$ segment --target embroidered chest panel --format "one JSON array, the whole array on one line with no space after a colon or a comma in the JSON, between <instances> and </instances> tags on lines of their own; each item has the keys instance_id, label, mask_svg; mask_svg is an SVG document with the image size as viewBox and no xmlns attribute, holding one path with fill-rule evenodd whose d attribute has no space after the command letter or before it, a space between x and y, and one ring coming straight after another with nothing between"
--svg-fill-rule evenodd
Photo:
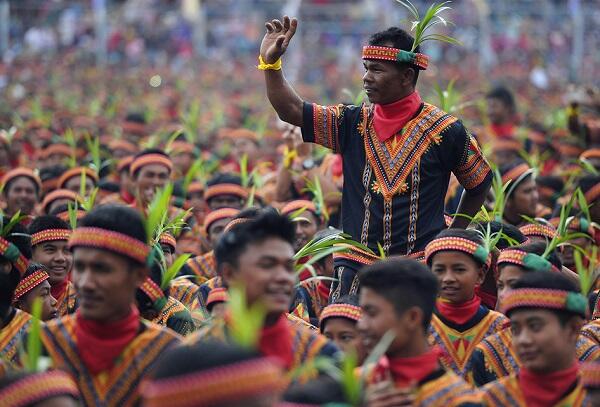
<instances>
[{"instance_id":1,"label":"embroidered chest panel","mask_svg":"<svg viewBox=\"0 0 600 407\"><path fill-rule=\"evenodd\" d=\"M440 144L442 140L442 132L456 121L455 117L449 115L432 105L425 103L423 108L419 115L407 124L400 135L395 136L383 142L378 139L373 126L373 114L372 109L364 108L361 113L362 116L357 130L363 135L367 160L375 172L376 182L372 187L374 191L383 195L385 200L391 200L394 195L406 192L409 188L407 179L413 169L431 146Z\"/></svg>"},{"instance_id":2,"label":"embroidered chest panel","mask_svg":"<svg viewBox=\"0 0 600 407\"><path fill-rule=\"evenodd\" d=\"M69 282L66 289L61 296L61 297L57 299L57 307L59 316L65 316L74 313L77 307L77 300L75 288L73 284Z\"/></svg>"},{"instance_id":3,"label":"embroidered chest panel","mask_svg":"<svg viewBox=\"0 0 600 407\"><path fill-rule=\"evenodd\" d=\"M89 372L79 357L75 341L74 330L74 318L66 317L51 326L46 326L42 332L42 341L53 362L53 366L71 374L77 384L82 396L85 406L104 407L111 407L134 406L139 400L138 387L141 381L149 372L153 364L165 349L177 342L176 336L159 329L154 329L149 326L128 345L111 371L93 375Z\"/></svg>"},{"instance_id":4,"label":"embroidered chest panel","mask_svg":"<svg viewBox=\"0 0 600 407\"><path fill-rule=\"evenodd\" d=\"M415 405L426 407L445 407L449 405L457 405L459 400L467 402L472 391L469 385L457 376L449 372L445 374L437 379L426 382L422 386L418 388L416 395Z\"/></svg>"},{"instance_id":5,"label":"embroidered chest panel","mask_svg":"<svg viewBox=\"0 0 600 407\"><path fill-rule=\"evenodd\" d=\"M484 356L486 370L493 373L498 378L507 376L518 371L519 367L519 362L516 354L512 346L512 336L509 328L505 328L496 334L489 337L480 343L478 347L482 352Z\"/></svg>"},{"instance_id":6,"label":"embroidered chest panel","mask_svg":"<svg viewBox=\"0 0 600 407\"><path fill-rule=\"evenodd\" d=\"M512 375L486 385L483 389L483 397L484 405L489 406L504 406L527 407L527 405L516 376ZM556 403L553 407L577 407L584 406L585 396L586 394L580 382L571 393Z\"/></svg>"},{"instance_id":7,"label":"embroidered chest panel","mask_svg":"<svg viewBox=\"0 0 600 407\"><path fill-rule=\"evenodd\" d=\"M474 350L481 341L486 337L500 330L507 318L494 312L489 312L481 321L471 328L464 331L460 332L446 325L435 315L433 316L429 332L429 341L431 345L437 345L441 347L445 354L441 359L444 366L460 376L465 376L467 371L469 370L467 365Z\"/></svg>"}]
</instances>

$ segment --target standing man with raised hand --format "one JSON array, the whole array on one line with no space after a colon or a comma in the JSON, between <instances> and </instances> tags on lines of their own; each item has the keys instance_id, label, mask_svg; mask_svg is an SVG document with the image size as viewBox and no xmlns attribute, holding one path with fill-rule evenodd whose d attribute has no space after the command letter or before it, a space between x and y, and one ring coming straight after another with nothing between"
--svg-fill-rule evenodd
<instances>
[{"instance_id":1,"label":"standing man with raised hand","mask_svg":"<svg viewBox=\"0 0 600 407\"><path fill-rule=\"evenodd\" d=\"M394 27L373 35L361 53L365 70L363 82L370 104L358 106L345 105L323 106L305 102L293 89L283 76L281 59L296 31L299 22L286 16L281 20L266 22L267 31L261 43L258 69L264 70L268 98L282 120L302 128L303 140L325 146L342 155L344 180L342 203L342 222L344 232L377 252L378 242L388 255L408 255L420 252L437 233L444 228L444 199L452 171L465 189L457 212L471 217L480 209L491 184L491 172L476 141L458 119L430 104L423 102L415 88L420 70L427 69L428 57L419 51L420 38L416 40L404 30ZM359 266L353 253L336 257L335 275L339 280L332 288L330 300L358 290L357 273ZM456 217L451 226L465 228L470 221L465 217Z\"/></svg>"}]
</instances>

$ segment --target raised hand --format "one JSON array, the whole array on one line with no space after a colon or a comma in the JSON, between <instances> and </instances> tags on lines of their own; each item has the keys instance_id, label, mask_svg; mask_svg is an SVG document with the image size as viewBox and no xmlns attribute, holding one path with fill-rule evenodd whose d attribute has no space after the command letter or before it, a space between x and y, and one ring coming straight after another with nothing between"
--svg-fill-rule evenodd
<instances>
[{"instance_id":1,"label":"raised hand","mask_svg":"<svg viewBox=\"0 0 600 407\"><path fill-rule=\"evenodd\" d=\"M291 19L287 16L283 16L283 23L279 20L275 19L269 22L265 22L265 26L267 31L262 41L260 49L260 53L265 63L271 64L276 62L285 52L290 42L296 31L298 23L296 18Z\"/></svg>"}]
</instances>

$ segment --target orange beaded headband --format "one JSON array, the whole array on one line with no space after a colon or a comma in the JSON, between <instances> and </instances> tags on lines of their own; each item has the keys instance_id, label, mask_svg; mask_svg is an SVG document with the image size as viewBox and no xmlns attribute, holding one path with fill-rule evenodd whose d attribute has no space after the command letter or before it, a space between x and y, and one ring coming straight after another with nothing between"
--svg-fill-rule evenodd
<instances>
[{"instance_id":1,"label":"orange beaded headband","mask_svg":"<svg viewBox=\"0 0 600 407\"><path fill-rule=\"evenodd\" d=\"M420 53L416 53L391 47L377 46L363 46L362 59L373 59L408 63L414 65L421 70L427 70L429 59L427 55Z\"/></svg>"},{"instance_id":2,"label":"orange beaded headband","mask_svg":"<svg viewBox=\"0 0 600 407\"><path fill-rule=\"evenodd\" d=\"M159 239L159 243L167 245L173 248L176 248L177 243L175 237L169 233L162 233Z\"/></svg>"},{"instance_id":3,"label":"orange beaded headband","mask_svg":"<svg viewBox=\"0 0 600 407\"><path fill-rule=\"evenodd\" d=\"M425 247L425 254L426 262L429 266L433 260L433 256L438 252L443 251L459 251L467 254L484 264L489 268L491 263L491 258L487 249L479 244L468 239L457 237L442 237L433 240Z\"/></svg>"},{"instance_id":4,"label":"orange beaded headband","mask_svg":"<svg viewBox=\"0 0 600 407\"><path fill-rule=\"evenodd\" d=\"M29 260L23 256L17 246L0 236L0 255L8 259L19 272L22 277L25 272L28 266Z\"/></svg>"},{"instance_id":5,"label":"orange beaded headband","mask_svg":"<svg viewBox=\"0 0 600 407\"><path fill-rule=\"evenodd\" d=\"M34 246L44 242L50 241L69 240L71 235L72 231L68 229L47 229L42 231L35 233L31 235L31 245Z\"/></svg>"},{"instance_id":6,"label":"orange beaded headband","mask_svg":"<svg viewBox=\"0 0 600 407\"><path fill-rule=\"evenodd\" d=\"M586 318L588 311L588 305L586 297L579 293L565 290L534 288L516 288L508 292L502 301L502 311L506 316L512 311L519 308L538 308L564 310L572 312Z\"/></svg>"},{"instance_id":7,"label":"orange beaded headband","mask_svg":"<svg viewBox=\"0 0 600 407\"><path fill-rule=\"evenodd\" d=\"M146 407L160 407L168 405L207 406L236 401L263 394L270 394L282 390L286 383L280 367L271 358L260 358L232 364L194 373L187 374L175 377L148 381L142 384L141 393L144 397Z\"/></svg>"},{"instance_id":8,"label":"orange beaded headband","mask_svg":"<svg viewBox=\"0 0 600 407\"><path fill-rule=\"evenodd\" d=\"M95 227L82 227L74 230L69 241L69 248L73 249L78 246L89 247L113 252L129 258L141 264L146 264L150 251L150 247L146 244L137 239L121 233Z\"/></svg>"},{"instance_id":9,"label":"orange beaded headband","mask_svg":"<svg viewBox=\"0 0 600 407\"><path fill-rule=\"evenodd\" d=\"M223 195L230 195L237 196L245 200L248 196L248 193L245 188L240 185L234 184L222 183L224 184L218 184L207 187L204 197L207 201L216 196Z\"/></svg>"},{"instance_id":10,"label":"orange beaded headband","mask_svg":"<svg viewBox=\"0 0 600 407\"><path fill-rule=\"evenodd\" d=\"M58 183L58 188L64 188L64 187L68 180L77 176L81 176L84 172L86 177L92 179L96 184L99 179L97 173L91 169L86 167L76 167L78 168L73 168L67 171L59 178Z\"/></svg>"},{"instance_id":11,"label":"orange beaded headband","mask_svg":"<svg viewBox=\"0 0 600 407\"><path fill-rule=\"evenodd\" d=\"M332 304L325 307L322 312L320 316L320 321L321 329L323 329L323 323L326 319L338 317L343 318L349 319L356 322L360 319L362 311L360 307L355 305L347 304Z\"/></svg>"},{"instance_id":12,"label":"orange beaded headband","mask_svg":"<svg viewBox=\"0 0 600 407\"><path fill-rule=\"evenodd\" d=\"M546 259L538 254L525 252L525 251L517 249L506 249L501 251L496 263L498 268L505 264L512 264L534 271L539 271L543 272L546 271L561 272Z\"/></svg>"},{"instance_id":13,"label":"orange beaded headband","mask_svg":"<svg viewBox=\"0 0 600 407\"><path fill-rule=\"evenodd\" d=\"M531 169L527 164L523 163L511 169L505 173L502 177L502 183L505 184L509 181L513 181L513 185L518 184L522 177L524 177Z\"/></svg>"},{"instance_id":14,"label":"orange beaded headband","mask_svg":"<svg viewBox=\"0 0 600 407\"><path fill-rule=\"evenodd\" d=\"M251 218L236 218L238 219L233 219L225 226L224 231L225 232L227 232L237 225L244 223L251 220Z\"/></svg>"},{"instance_id":15,"label":"orange beaded headband","mask_svg":"<svg viewBox=\"0 0 600 407\"><path fill-rule=\"evenodd\" d=\"M598 183L588 190L584 195L587 203L590 204L597 200L600 195L600 183Z\"/></svg>"},{"instance_id":16,"label":"orange beaded headband","mask_svg":"<svg viewBox=\"0 0 600 407\"><path fill-rule=\"evenodd\" d=\"M58 189L46 194L42 202L42 207L46 213L49 205L55 201L61 199L66 199L70 200L74 202L78 201L78 197L76 193L70 190L64 189Z\"/></svg>"},{"instance_id":17,"label":"orange beaded headband","mask_svg":"<svg viewBox=\"0 0 600 407\"><path fill-rule=\"evenodd\" d=\"M79 398L79 392L76 384L68 374L59 370L53 370L47 372L30 375L0 390L0 399L4 405L15 407L24 407L35 404L48 398L63 395L70 395L77 399Z\"/></svg>"},{"instance_id":18,"label":"orange beaded headband","mask_svg":"<svg viewBox=\"0 0 600 407\"><path fill-rule=\"evenodd\" d=\"M204 228L207 234L210 228L213 223L226 218L232 218L238 215L240 211L238 209L230 208L221 208L211 212L205 217L204 222Z\"/></svg>"},{"instance_id":19,"label":"orange beaded headband","mask_svg":"<svg viewBox=\"0 0 600 407\"><path fill-rule=\"evenodd\" d=\"M161 154L145 154L138 157L133 160L130 166L130 174L133 175L142 167L148 165L154 165L152 164L162 165L168 168L169 172L171 172L173 165L171 159Z\"/></svg>"},{"instance_id":20,"label":"orange beaded headband","mask_svg":"<svg viewBox=\"0 0 600 407\"><path fill-rule=\"evenodd\" d=\"M20 177L26 177L32 180L36 184L38 191L42 190L42 183L38 175L37 175L31 170L27 168L21 167L12 170L8 172L2 177L1 184L5 186L8 183L14 179Z\"/></svg>"},{"instance_id":21,"label":"orange beaded headband","mask_svg":"<svg viewBox=\"0 0 600 407\"><path fill-rule=\"evenodd\" d=\"M204 185L200 182L191 182L188 188L188 194L191 193L203 192L205 188L204 189Z\"/></svg>"},{"instance_id":22,"label":"orange beaded headband","mask_svg":"<svg viewBox=\"0 0 600 407\"><path fill-rule=\"evenodd\" d=\"M281 210L281 214L288 215L298 210L303 209L312 212L316 215L319 216L317 209L315 205L312 201L306 200L295 200L287 203Z\"/></svg>"},{"instance_id":23,"label":"orange beaded headband","mask_svg":"<svg viewBox=\"0 0 600 407\"><path fill-rule=\"evenodd\" d=\"M164 293L158 285L148 276L139 288L150 298L153 304L164 298Z\"/></svg>"},{"instance_id":24,"label":"orange beaded headband","mask_svg":"<svg viewBox=\"0 0 600 407\"><path fill-rule=\"evenodd\" d=\"M544 237L549 239L553 239L556 235L556 230L553 226L549 225L535 224L528 224L519 228L520 232L527 237L537 236L538 237Z\"/></svg>"},{"instance_id":25,"label":"orange beaded headband","mask_svg":"<svg viewBox=\"0 0 600 407\"><path fill-rule=\"evenodd\" d=\"M20 281L14 293L13 302L15 302L34 288L41 284L42 282L46 281L49 277L48 273L42 269L39 269Z\"/></svg>"}]
</instances>

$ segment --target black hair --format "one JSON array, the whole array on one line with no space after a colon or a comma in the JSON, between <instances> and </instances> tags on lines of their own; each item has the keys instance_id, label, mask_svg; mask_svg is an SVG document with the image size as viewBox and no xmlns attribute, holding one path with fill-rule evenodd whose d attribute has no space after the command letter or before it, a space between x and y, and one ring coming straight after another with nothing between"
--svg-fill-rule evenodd
<instances>
[{"instance_id":1,"label":"black hair","mask_svg":"<svg viewBox=\"0 0 600 407\"><path fill-rule=\"evenodd\" d=\"M545 176L540 176L536 177L536 183L539 185L548 187L552 189L557 192L561 192L564 188L564 183L561 178L556 176L547 175Z\"/></svg>"},{"instance_id":2,"label":"black hair","mask_svg":"<svg viewBox=\"0 0 600 407\"><path fill-rule=\"evenodd\" d=\"M56 217L58 217L59 214L68 212L69 207L69 203L65 203L60 205L53 208L48 215ZM71 206L75 205L75 209L78 210L84 210L83 206L80 203L76 202L71 202Z\"/></svg>"},{"instance_id":3,"label":"black hair","mask_svg":"<svg viewBox=\"0 0 600 407\"><path fill-rule=\"evenodd\" d=\"M143 113L139 112L131 112L126 115L125 120L125 121L142 124L146 124L146 120Z\"/></svg>"},{"instance_id":4,"label":"black hair","mask_svg":"<svg viewBox=\"0 0 600 407\"><path fill-rule=\"evenodd\" d=\"M101 179L98 183L98 188L101 190L116 193L120 191L120 186L119 184L109 180L105 179Z\"/></svg>"},{"instance_id":5,"label":"black hair","mask_svg":"<svg viewBox=\"0 0 600 407\"><path fill-rule=\"evenodd\" d=\"M30 275L39 270L42 270L48 272L48 267L40 263L35 262L31 261L28 265L26 270L22 277L23 278L29 277Z\"/></svg>"},{"instance_id":6,"label":"black hair","mask_svg":"<svg viewBox=\"0 0 600 407\"><path fill-rule=\"evenodd\" d=\"M15 291L21 278L19 270L12 264L11 269L9 273L0 272L0 317L4 317L11 306ZM25 227L19 223L16 223L4 238L15 245L22 255L28 259L32 257L30 238ZM11 219L3 215L2 220L3 224L7 224ZM10 261L1 255L0 258L2 261L7 263Z\"/></svg>"},{"instance_id":7,"label":"black hair","mask_svg":"<svg viewBox=\"0 0 600 407\"><path fill-rule=\"evenodd\" d=\"M423 312L423 327L426 331L431 320L438 292L438 283L437 279L427 266L416 260L401 258L390 258L366 267L359 271L360 288L369 288L392 304L397 314L402 314L411 307L419 307Z\"/></svg>"},{"instance_id":8,"label":"black hair","mask_svg":"<svg viewBox=\"0 0 600 407\"><path fill-rule=\"evenodd\" d=\"M496 99L500 101L508 108L513 112L516 110L516 106L513 94L510 90L503 86L498 86L491 90L486 94L486 99Z\"/></svg>"},{"instance_id":9,"label":"black hair","mask_svg":"<svg viewBox=\"0 0 600 407\"><path fill-rule=\"evenodd\" d=\"M539 255L543 255L545 251L547 246L546 242L542 241L535 241L537 242L528 243L513 247L513 249L519 250L523 251L527 253L531 253ZM556 252L552 251L546 258L549 262L559 270L561 270L562 266L562 262L560 258Z\"/></svg>"},{"instance_id":10,"label":"black hair","mask_svg":"<svg viewBox=\"0 0 600 407\"><path fill-rule=\"evenodd\" d=\"M561 290L576 293L580 293L574 282L567 277L559 273L526 273L514 283L513 289L529 288L548 289ZM581 318L579 314L566 310L547 309L556 314L562 326L565 326L570 319L576 316L576 317ZM509 314L515 310L513 309Z\"/></svg>"},{"instance_id":11,"label":"black hair","mask_svg":"<svg viewBox=\"0 0 600 407\"><path fill-rule=\"evenodd\" d=\"M47 181L53 179L57 179L67 170L64 166L60 165L56 165L54 166L48 167L41 169L40 170L39 175L42 182Z\"/></svg>"},{"instance_id":12,"label":"black hair","mask_svg":"<svg viewBox=\"0 0 600 407\"><path fill-rule=\"evenodd\" d=\"M467 229L449 228L450 229L445 229L438 233L438 235L433 239L449 237L454 237L466 239L471 241L483 247L484 243L482 236L476 231L471 229ZM485 266L480 260L473 256L471 256L476 263L480 266ZM431 256L428 261L428 264L430 267L434 256Z\"/></svg>"},{"instance_id":13,"label":"black hair","mask_svg":"<svg viewBox=\"0 0 600 407\"><path fill-rule=\"evenodd\" d=\"M14 182L21 178L25 178L29 180L34 186L35 192L36 190L36 196L39 197L41 192L39 186L39 185L31 176L27 175L19 175L17 176L12 178L5 184L3 189L2 191L5 196L9 193L8 192L11 188Z\"/></svg>"},{"instance_id":14,"label":"black hair","mask_svg":"<svg viewBox=\"0 0 600 407\"><path fill-rule=\"evenodd\" d=\"M578 185L581 189L584 194L588 192L591 188L600 183L600 176L596 175L588 175L583 177L578 181ZM592 202L588 202L588 204L594 203ZM598 198L595 199L598 200Z\"/></svg>"},{"instance_id":15,"label":"black hair","mask_svg":"<svg viewBox=\"0 0 600 407\"><path fill-rule=\"evenodd\" d=\"M109 204L111 205L102 205L93 209L84 216L79 222L79 227L95 227L120 233L147 244L147 234L145 229L144 222L139 212L127 206ZM132 261L132 259L126 258Z\"/></svg>"},{"instance_id":16,"label":"black hair","mask_svg":"<svg viewBox=\"0 0 600 407\"><path fill-rule=\"evenodd\" d=\"M220 184L230 184L241 185L241 178L235 174L227 173L216 173L211 179L207 181L207 186L212 186Z\"/></svg>"},{"instance_id":17,"label":"black hair","mask_svg":"<svg viewBox=\"0 0 600 407\"><path fill-rule=\"evenodd\" d=\"M487 223L480 223L476 224L475 228L481 232L486 233L489 224L491 233L495 233L502 232L506 237L502 236L497 243L496 246L497 249L502 250L515 245L509 240L513 240L519 244L525 243L527 240L527 238L516 226L501 222L495 221ZM507 239L507 237L511 239Z\"/></svg>"},{"instance_id":18,"label":"black hair","mask_svg":"<svg viewBox=\"0 0 600 407\"><path fill-rule=\"evenodd\" d=\"M174 347L168 350L158 361L151 375L151 380L171 378L176 378L180 376L229 365L233 365L245 361L263 357L255 351L232 344L218 341L209 340L199 342L189 346Z\"/></svg>"},{"instance_id":19,"label":"black hair","mask_svg":"<svg viewBox=\"0 0 600 407\"><path fill-rule=\"evenodd\" d=\"M347 401L342 387L339 381L325 375L322 375L315 379L305 383L292 384L286 391L283 397L284 401L288 403L296 403L299 405L330 405L346 405Z\"/></svg>"},{"instance_id":20,"label":"black hair","mask_svg":"<svg viewBox=\"0 0 600 407\"><path fill-rule=\"evenodd\" d=\"M214 250L218 270L222 264L227 263L237 266L239 258L246 249L248 245L260 243L266 239L272 237L279 238L293 245L295 238L295 227L292 221L286 216L280 215L276 210L267 208L260 211L259 215L247 221L238 224L223 234L218 241Z\"/></svg>"},{"instance_id":21,"label":"black hair","mask_svg":"<svg viewBox=\"0 0 600 407\"><path fill-rule=\"evenodd\" d=\"M517 159L508 164L505 165L500 168L500 174L503 176L510 171L518 166L523 164L527 164L523 159ZM522 178L518 179L512 180L507 191L513 191L517 189L520 184L527 180L531 179L534 173L529 173L528 175ZM506 197L507 200L515 196L509 193Z\"/></svg>"},{"instance_id":22,"label":"black hair","mask_svg":"<svg viewBox=\"0 0 600 407\"><path fill-rule=\"evenodd\" d=\"M385 30L375 33L369 39L369 45L378 46L389 46L390 43L393 48L402 49L400 50L410 51L413 45L414 39L408 32L401 28L397 27L391 27ZM406 63L397 63L398 65L412 68L414 72L414 76L413 85L416 85L419 74L419 69L414 65ZM414 50L415 54L420 52L420 48L419 46Z\"/></svg>"},{"instance_id":23,"label":"black hair","mask_svg":"<svg viewBox=\"0 0 600 407\"><path fill-rule=\"evenodd\" d=\"M31 235L50 229L60 229L71 230L70 225L66 222L54 215L42 215L35 218L31 223L28 228L28 233Z\"/></svg>"},{"instance_id":24,"label":"black hair","mask_svg":"<svg viewBox=\"0 0 600 407\"><path fill-rule=\"evenodd\" d=\"M357 296L355 295L345 295L335 300L332 304L346 304L355 306L359 306L359 300ZM323 332L325 328L326 324L326 321L330 318L325 318L327 319L322 320L320 324L320 331ZM352 320L352 322L356 322L354 321Z\"/></svg>"},{"instance_id":25,"label":"black hair","mask_svg":"<svg viewBox=\"0 0 600 407\"><path fill-rule=\"evenodd\" d=\"M137 153L134 157L133 162L137 159L146 155L155 154L161 155L168 159L170 159L169 155L164 151L162 149L156 148L149 148ZM142 167L138 167L138 168L133 174L133 178L136 178L138 174Z\"/></svg>"}]
</instances>

